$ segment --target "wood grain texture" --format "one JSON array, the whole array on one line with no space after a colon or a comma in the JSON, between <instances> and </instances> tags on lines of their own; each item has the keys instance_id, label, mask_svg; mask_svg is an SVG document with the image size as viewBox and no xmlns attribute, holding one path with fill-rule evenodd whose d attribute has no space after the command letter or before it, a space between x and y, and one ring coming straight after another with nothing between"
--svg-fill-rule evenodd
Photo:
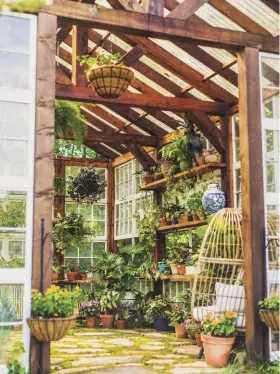
<instances>
[{"instance_id":1,"label":"wood grain texture","mask_svg":"<svg viewBox=\"0 0 280 374\"><path fill-rule=\"evenodd\" d=\"M264 234L265 224L263 174L262 132L261 119L260 79L259 74L259 50L251 48L245 48L238 56L239 105L240 131L241 184L242 198L242 228L244 255L245 310L246 322L246 348L249 359L254 359L254 353L265 358L266 349L265 346L267 329L261 322L258 311L258 301L264 298L266 289L265 285L266 263Z\"/></svg>"},{"instance_id":2,"label":"wood grain texture","mask_svg":"<svg viewBox=\"0 0 280 374\"><path fill-rule=\"evenodd\" d=\"M106 230L107 236L107 252L115 252L114 233L114 219L115 199L114 174L114 170L111 162L108 166L107 171L107 226Z\"/></svg>"},{"instance_id":3,"label":"wood grain texture","mask_svg":"<svg viewBox=\"0 0 280 374\"><path fill-rule=\"evenodd\" d=\"M180 4L175 7L168 15L167 17L172 18L183 20L185 20L192 16L198 9L206 3L209 1L207 0L185 0Z\"/></svg>"},{"instance_id":4,"label":"wood grain texture","mask_svg":"<svg viewBox=\"0 0 280 374\"><path fill-rule=\"evenodd\" d=\"M76 59L80 56L88 54L88 27L73 26L72 49L72 84L79 86L85 86L87 83L86 76L84 71L85 67L80 65L80 62Z\"/></svg>"},{"instance_id":5,"label":"wood grain texture","mask_svg":"<svg viewBox=\"0 0 280 374\"><path fill-rule=\"evenodd\" d=\"M147 13L163 17L164 15L164 0L144 0L142 1L144 9Z\"/></svg>"}]
</instances>

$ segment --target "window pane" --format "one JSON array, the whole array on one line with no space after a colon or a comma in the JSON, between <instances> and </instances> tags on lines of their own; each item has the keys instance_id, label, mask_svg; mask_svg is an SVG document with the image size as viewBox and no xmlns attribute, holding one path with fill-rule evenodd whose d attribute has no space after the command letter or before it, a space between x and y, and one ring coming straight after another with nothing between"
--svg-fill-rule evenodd
<instances>
[{"instance_id":1,"label":"window pane","mask_svg":"<svg viewBox=\"0 0 280 374\"><path fill-rule=\"evenodd\" d=\"M0 227L25 227L26 213L26 193L16 192L8 192L0 191Z\"/></svg>"},{"instance_id":2,"label":"window pane","mask_svg":"<svg viewBox=\"0 0 280 374\"><path fill-rule=\"evenodd\" d=\"M93 219L96 220L105 220L105 206L103 205L94 205L93 208Z\"/></svg>"},{"instance_id":3,"label":"window pane","mask_svg":"<svg viewBox=\"0 0 280 374\"><path fill-rule=\"evenodd\" d=\"M1 68L0 81L0 86L3 87L27 89L29 88L29 56L27 55L9 52L0 50L0 64Z\"/></svg>"},{"instance_id":4,"label":"window pane","mask_svg":"<svg viewBox=\"0 0 280 374\"><path fill-rule=\"evenodd\" d=\"M263 86L272 87L279 87L279 61L277 58L273 58L267 57L262 56L261 61L262 61L261 65L262 71L262 84Z\"/></svg>"},{"instance_id":5,"label":"window pane","mask_svg":"<svg viewBox=\"0 0 280 374\"><path fill-rule=\"evenodd\" d=\"M17 139L27 139L28 135L29 110L29 104L18 103L6 102L0 101L0 138L4 138L7 137Z\"/></svg>"},{"instance_id":6,"label":"window pane","mask_svg":"<svg viewBox=\"0 0 280 374\"><path fill-rule=\"evenodd\" d=\"M93 255L101 254L105 252L105 242L95 242L93 243L93 247L92 249Z\"/></svg>"},{"instance_id":7,"label":"window pane","mask_svg":"<svg viewBox=\"0 0 280 374\"><path fill-rule=\"evenodd\" d=\"M0 140L0 175L13 176L26 176L28 172L28 142L26 141L2 140Z\"/></svg>"},{"instance_id":8,"label":"window pane","mask_svg":"<svg viewBox=\"0 0 280 374\"><path fill-rule=\"evenodd\" d=\"M81 214L85 219L90 220L92 219L92 207L91 205L83 204L81 205L79 205L79 214Z\"/></svg>"},{"instance_id":9,"label":"window pane","mask_svg":"<svg viewBox=\"0 0 280 374\"><path fill-rule=\"evenodd\" d=\"M79 256L82 257L91 257L92 245L92 243L86 243L86 244L79 248Z\"/></svg>"},{"instance_id":10,"label":"window pane","mask_svg":"<svg viewBox=\"0 0 280 374\"><path fill-rule=\"evenodd\" d=\"M66 213L78 213L78 206L75 204L70 203L66 203L65 209L66 211Z\"/></svg>"},{"instance_id":11,"label":"window pane","mask_svg":"<svg viewBox=\"0 0 280 374\"><path fill-rule=\"evenodd\" d=\"M29 53L29 29L30 21L27 19L5 16L1 15L0 22L1 35L0 42L0 49L4 49L24 53Z\"/></svg>"},{"instance_id":12,"label":"window pane","mask_svg":"<svg viewBox=\"0 0 280 374\"><path fill-rule=\"evenodd\" d=\"M5 322L14 322L22 320L23 296L23 285L0 285L0 299L1 303L0 305L1 309L0 318L0 322L4 323Z\"/></svg>"},{"instance_id":13,"label":"window pane","mask_svg":"<svg viewBox=\"0 0 280 374\"><path fill-rule=\"evenodd\" d=\"M97 221L93 223L94 236L104 236L105 234L105 222L99 221Z\"/></svg>"}]
</instances>

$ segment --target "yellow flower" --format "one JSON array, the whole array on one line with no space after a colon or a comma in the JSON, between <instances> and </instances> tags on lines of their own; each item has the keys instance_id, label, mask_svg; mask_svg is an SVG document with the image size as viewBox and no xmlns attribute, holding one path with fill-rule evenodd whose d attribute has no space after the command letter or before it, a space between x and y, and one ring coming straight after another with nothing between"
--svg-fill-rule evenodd
<instances>
[{"instance_id":1,"label":"yellow flower","mask_svg":"<svg viewBox=\"0 0 280 374\"><path fill-rule=\"evenodd\" d=\"M211 312L207 312L206 317L205 316L206 320L211 320L212 318L212 313Z\"/></svg>"},{"instance_id":2,"label":"yellow flower","mask_svg":"<svg viewBox=\"0 0 280 374\"><path fill-rule=\"evenodd\" d=\"M274 291L271 292L271 297L276 297L277 295L278 294Z\"/></svg>"},{"instance_id":3,"label":"yellow flower","mask_svg":"<svg viewBox=\"0 0 280 374\"><path fill-rule=\"evenodd\" d=\"M75 288L76 291L80 291L80 287L77 285Z\"/></svg>"},{"instance_id":4,"label":"yellow flower","mask_svg":"<svg viewBox=\"0 0 280 374\"><path fill-rule=\"evenodd\" d=\"M213 321L212 319L211 325L213 326L217 326L218 325L218 321L214 319Z\"/></svg>"},{"instance_id":5,"label":"yellow flower","mask_svg":"<svg viewBox=\"0 0 280 374\"><path fill-rule=\"evenodd\" d=\"M225 316L230 319L232 319L236 317L236 313L234 312L225 312Z\"/></svg>"},{"instance_id":6,"label":"yellow flower","mask_svg":"<svg viewBox=\"0 0 280 374\"><path fill-rule=\"evenodd\" d=\"M32 294L37 294L39 291L36 289L32 289Z\"/></svg>"}]
</instances>

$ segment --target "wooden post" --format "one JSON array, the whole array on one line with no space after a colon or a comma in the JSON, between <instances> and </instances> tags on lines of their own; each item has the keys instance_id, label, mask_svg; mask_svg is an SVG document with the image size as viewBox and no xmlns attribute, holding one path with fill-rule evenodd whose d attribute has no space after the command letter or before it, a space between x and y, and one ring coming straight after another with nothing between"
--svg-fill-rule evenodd
<instances>
[{"instance_id":1,"label":"wooden post","mask_svg":"<svg viewBox=\"0 0 280 374\"><path fill-rule=\"evenodd\" d=\"M115 249L114 232L114 208L115 200L114 179L114 169L112 165L112 163L109 163L107 170L107 251L114 252L115 252L116 248Z\"/></svg>"},{"instance_id":2,"label":"wooden post","mask_svg":"<svg viewBox=\"0 0 280 374\"><path fill-rule=\"evenodd\" d=\"M254 359L255 354L263 356L268 351L266 345L268 343L267 336L268 330L260 320L258 309L258 301L264 298L266 289L265 285L266 281L266 263L264 234L265 222L263 175L262 138L261 115L260 82L259 61L259 53L258 49L246 47L242 52L238 53L238 73L239 95L240 139L241 177L242 207L242 226L244 257L245 310L246 322L246 348L249 359Z\"/></svg>"},{"instance_id":3,"label":"wooden post","mask_svg":"<svg viewBox=\"0 0 280 374\"><path fill-rule=\"evenodd\" d=\"M88 54L88 28L80 26L73 26L72 49L72 84L79 86L86 86L86 77L84 71L86 67L80 65L79 61L77 59L79 56Z\"/></svg>"},{"instance_id":4,"label":"wooden post","mask_svg":"<svg viewBox=\"0 0 280 374\"><path fill-rule=\"evenodd\" d=\"M40 266L41 262L41 219L44 219L44 257L43 290L47 289L51 284L52 262L52 219L53 197L53 182L54 168L52 156L54 140L54 110L55 88L55 66L56 44L57 18L56 16L39 13L38 18L37 53L36 101L35 155L34 208L33 254L32 275L32 288L39 289L41 276ZM32 374L50 373L50 343L40 343L33 337L31 343L30 365Z\"/></svg>"}]
</instances>

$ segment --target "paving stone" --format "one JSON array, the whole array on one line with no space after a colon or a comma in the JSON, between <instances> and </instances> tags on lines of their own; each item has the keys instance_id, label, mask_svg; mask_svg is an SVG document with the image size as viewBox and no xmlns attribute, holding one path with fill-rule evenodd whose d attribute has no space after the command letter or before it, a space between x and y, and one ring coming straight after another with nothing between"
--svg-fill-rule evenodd
<instances>
[{"instance_id":1,"label":"paving stone","mask_svg":"<svg viewBox=\"0 0 280 374\"><path fill-rule=\"evenodd\" d=\"M78 343L73 344L69 345L71 344L63 344L59 343L61 344L52 344L51 347L55 349L62 348L68 349L67 348L73 349L77 348ZM80 344L82 344L81 342Z\"/></svg>"},{"instance_id":2,"label":"paving stone","mask_svg":"<svg viewBox=\"0 0 280 374\"><path fill-rule=\"evenodd\" d=\"M134 367L138 367L142 366L140 367L144 366L140 363L126 363L128 364L123 364L120 366L125 367L127 366L132 367L133 366Z\"/></svg>"},{"instance_id":3,"label":"paving stone","mask_svg":"<svg viewBox=\"0 0 280 374\"><path fill-rule=\"evenodd\" d=\"M97 371L96 374L133 374L154 374L157 372L149 370L142 367L128 366L130 367L120 367L109 369L104 369L100 371Z\"/></svg>"},{"instance_id":4,"label":"paving stone","mask_svg":"<svg viewBox=\"0 0 280 374\"><path fill-rule=\"evenodd\" d=\"M164 366L156 365L152 367L154 368L152 369L159 370L164 370Z\"/></svg>"},{"instance_id":5,"label":"paving stone","mask_svg":"<svg viewBox=\"0 0 280 374\"><path fill-rule=\"evenodd\" d=\"M113 335L113 332L83 332L79 333L75 333L74 336L104 336Z\"/></svg>"},{"instance_id":6,"label":"paving stone","mask_svg":"<svg viewBox=\"0 0 280 374\"><path fill-rule=\"evenodd\" d=\"M181 346L177 348L176 348L172 351L175 353L183 354L196 355L200 352L200 347L199 347L195 345L188 345L184 346Z\"/></svg>"},{"instance_id":7,"label":"paving stone","mask_svg":"<svg viewBox=\"0 0 280 374\"><path fill-rule=\"evenodd\" d=\"M167 342L170 344L176 346L186 345L188 343L185 341L181 341L183 342Z\"/></svg>"},{"instance_id":8,"label":"paving stone","mask_svg":"<svg viewBox=\"0 0 280 374\"><path fill-rule=\"evenodd\" d=\"M168 336L166 333L165 335L160 333L154 332L156 333L150 332L152 333L144 333L143 335L147 337L154 338L167 338Z\"/></svg>"},{"instance_id":9,"label":"paving stone","mask_svg":"<svg viewBox=\"0 0 280 374\"><path fill-rule=\"evenodd\" d=\"M92 364L101 365L116 364L127 363L141 360L142 356L140 355L138 356L124 356L118 357L120 356L114 357L115 356L102 357L82 358L76 361L72 361L72 366L78 366Z\"/></svg>"},{"instance_id":10,"label":"paving stone","mask_svg":"<svg viewBox=\"0 0 280 374\"><path fill-rule=\"evenodd\" d=\"M89 372L91 370L96 370L101 369L104 367L102 366L95 366L93 367L74 368L71 368L59 370L58 374L71 374L71 373L75 374L81 372ZM92 372L95 373L95 371Z\"/></svg>"},{"instance_id":11,"label":"paving stone","mask_svg":"<svg viewBox=\"0 0 280 374\"><path fill-rule=\"evenodd\" d=\"M149 345L154 345L159 346L163 345L163 343L158 341L155 341L147 343Z\"/></svg>"},{"instance_id":12,"label":"paving stone","mask_svg":"<svg viewBox=\"0 0 280 374\"><path fill-rule=\"evenodd\" d=\"M174 368L170 370L170 373L175 374L200 374L215 373L219 373L220 371L220 369L214 368L198 368L188 367L190 368L182 367Z\"/></svg>"},{"instance_id":13,"label":"paving stone","mask_svg":"<svg viewBox=\"0 0 280 374\"><path fill-rule=\"evenodd\" d=\"M146 362L149 364L171 364L175 361L172 359L152 359ZM163 357L165 357L164 355Z\"/></svg>"},{"instance_id":14,"label":"paving stone","mask_svg":"<svg viewBox=\"0 0 280 374\"><path fill-rule=\"evenodd\" d=\"M135 345L134 344L131 340L123 338L116 338L114 339L106 340L105 343L116 345L131 346Z\"/></svg>"},{"instance_id":15,"label":"paving stone","mask_svg":"<svg viewBox=\"0 0 280 374\"><path fill-rule=\"evenodd\" d=\"M63 358L58 358L52 357L51 360L51 364L58 364L66 360Z\"/></svg>"},{"instance_id":16,"label":"paving stone","mask_svg":"<svg viewBox=\"0 0 280 374\"><path fill-rule=\"evenodd\" d=\"M184 367L201 368L209 368L213 369L208 365L207 365L205 361L196 361L196 362L181 364L175 364L174 367ZM215 369L218 371L224 370L222 369Z\"/></svg>"},{"instance_id":17,"label":"paving stone","mask_svg":"<svg viewBox=\"0 0 280 374\"><path fill-rule=\"evenodd\" d=\"M148 344L146 345L140 345L139 349L140 348L141 350L154 351L158 351L163 350L166 348L163 346L156 346Z\"/></svg>"},{"instance_id":18,"label":"paving stone","mask_svg":"<svg viewBox=\"0 0 280 374\"><path fill-rule=\"evenodd\" d=\"M105 352L105 350L100 348L79 348L75 349L58 349L58 352L71 354L75 354L92 353L101 353Z\"/></svg>"},{"instance_id":19,"label":"paving stone","mask_svg":"<svg viewBox=\"0 0 280 374\"><path fill-rule=\"evenodd\" d=\"M166 355L153 355L153 358L160 359L164 358L165 359L174 359L187 358L189 357L185 355L175 354L168 354Z\"/></svg>"}]
</instances>

